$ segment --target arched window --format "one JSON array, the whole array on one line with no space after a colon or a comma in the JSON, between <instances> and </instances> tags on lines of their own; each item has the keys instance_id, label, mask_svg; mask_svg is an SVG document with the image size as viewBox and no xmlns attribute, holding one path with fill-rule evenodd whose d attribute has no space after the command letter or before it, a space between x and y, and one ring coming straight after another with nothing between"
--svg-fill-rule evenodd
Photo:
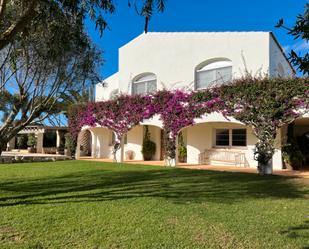
<instances>
[{"instance_id":1,"label":"arched window","mask_svg":"<svg viewBox=\"0 0 309 249\"><path fill-rule=\"evenodd\" d=\"M132 93L133 95L138 94L143 94L152 93L156 91L157 89L157 79L155 74L151 73L146 73L148 74L143 74L135 78L132 83Z\"/></svg>"},{"instance_id":2,"label":"arched window","mask_svg":"<svg viewBox=\"0 0 309 249\"><path fill-rule=\"evenodd\" d=\"M217 60L213 60L207 61L202 63L196 67L195 76L195 88L198 89L202 89L210 87L214 85L222 84L231 80L232 78L232 63L230 60L224 59L215 59Z\"/></svg>"}]
</instances>

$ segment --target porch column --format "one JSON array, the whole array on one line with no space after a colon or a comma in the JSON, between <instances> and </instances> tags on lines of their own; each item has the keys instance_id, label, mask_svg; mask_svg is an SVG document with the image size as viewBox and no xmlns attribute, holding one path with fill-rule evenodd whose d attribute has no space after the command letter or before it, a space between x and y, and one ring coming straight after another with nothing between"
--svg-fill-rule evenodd
<instances>
[{"instance_id":1,"label":"porch column","mask_svg":"<svg viewBox=\"0 0 309 249\"><path fill-rule=\"evenodd\" d=\"M178 145L179 137L179 133L176 137L176 144L175 148L176 146L175 151L176 149L175 154L175 166L177 166L179 162L179 157L178 159L179 152L178 151L179 143Z\"/></svg>"},{"instance_id":2,"label":"porch column","mask_svg":"<svg viewBox=\"0 0 309 249\"><path fill-rule=\"evenodd\" d=\"M61 138L60 131L58 130L56 130L56 146L58 149L61 145Z\"/></svg>"},{"instance_id":3,"label":"porch column","mask_svg":"<svg viewBox=\"0 0 309 249\"><path fill-rule=\"evenodd\" d=\"M7 147L7 151L10 151L15 148L16 137L14 137L8 142Z\"/></svg>"},{"instance_id":4,"label":"porch column","mask_svg":"<svg viewBox=\"0 0 309 249\"><path fill-rule=\"evenodd\" d=\"M118 164L120 161L120 163L124 162L124 135L120 140L120 149L117 150L116 155L116 160Z\"/></svg>"},{"instance_id":5,"label":"porch column","mask_svg":"<svg viewBox=\"0 0 309 249\"><path fill-rule=\"evenodd\" d=\"M43 153L43 141L44 133L39 132L39 133L36 134L37 141L36 145L37 151L37 153Z\"/></svg>"},{"instance_id":6,"label":"porch column","mask_svg":"<svg viewBox=\"0 0 309 249\"><path fill-rule=\"evenodd\" d=\"M98 139L96 134L94 134L94 131L91 131L91 138L92 136L91 142L92 140L91 149L91 157L93 158L97 158L97 139Z\"/></svg>"},{"instance_id":7,"label":"porch column","mask_svg":"<svg viewBox=\"0 0 309 249\"><path fill-rule=\"evenodd\" d=\"M121 147L120 151L121 149L120 154L120 161L121 163L124 162L124 136L122 136L121 139Z\"/></svg>"},{"instance_id":8,"label":"porch column","mask_svg":"<svg viewBox=\"0 0 309 249\"><path fill-rule=\"evenodd\" d=\"M282 130L280 129L278 129L277 135L275 141L275 152L272 159L272 168L276 170L280 169L279 170L283 169L282 152L281 147L282 149Z\"/></svg>"}]
</instances>

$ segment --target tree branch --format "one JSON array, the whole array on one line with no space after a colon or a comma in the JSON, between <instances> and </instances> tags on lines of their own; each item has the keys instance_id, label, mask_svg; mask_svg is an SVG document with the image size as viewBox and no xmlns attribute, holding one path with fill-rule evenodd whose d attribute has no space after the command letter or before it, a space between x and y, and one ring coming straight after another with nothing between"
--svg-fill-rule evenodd
<instances>
[{"instance_id":1,"label":"tree branch","mask_svg":"<svg viewBox=\"0 0 309 249\"><path fill-rule=\"evenodd\" d=\"M16 22L12 23L10 27L7 28L0 36L0 50L2 49L11 42L13 38L18 32L22 31L25 27L32 19L35 13L35 8L38 2L38 0L30 0L28 7L24 13L18 18ZM1 1L7 1L5 0L0 0Z\"/></svg>"}]
</instances>

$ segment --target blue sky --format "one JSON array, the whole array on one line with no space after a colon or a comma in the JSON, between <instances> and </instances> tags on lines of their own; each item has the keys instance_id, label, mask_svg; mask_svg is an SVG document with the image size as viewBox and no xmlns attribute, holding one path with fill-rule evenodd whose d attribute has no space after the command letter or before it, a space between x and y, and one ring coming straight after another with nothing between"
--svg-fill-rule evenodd
<instances>
[{"instance_id":1,"label":"blue sky","mask_svg":"<svg viewBox=\"0 0 309 249\"><path fill-rule=\"evenodd\" d=\"M238 0L233 1L229 0L211 1L213 0L168 0L166 6L164 13L154 15L149 24L149 31L252 31L272 31L275 35L284 49L288 51L292 48L299 52L303 52L309 49L309 45L303 42L294 40L291 36L287 35L285 30L275 28L274 26L280 18L284 19L287 26L294 24L297 14L303 13L307 0L262 0L258 1ZM127 4L127 0L118 0L117 8L115 14L107 16L107 19L110 29L105 31L101 39L92 22L87 24L87 30L95 43L104 51L103 58L105 62L100 71L104 79L118 70L118 48L125 44L143 32L144 22L143 18L137 15L133 7L128 8Z\"/></svg>"}]
</instances>

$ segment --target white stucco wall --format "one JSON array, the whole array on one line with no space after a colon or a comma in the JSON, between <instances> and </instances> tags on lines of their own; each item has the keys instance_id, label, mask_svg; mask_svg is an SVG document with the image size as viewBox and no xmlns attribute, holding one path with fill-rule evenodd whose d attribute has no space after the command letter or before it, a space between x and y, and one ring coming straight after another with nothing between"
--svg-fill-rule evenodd
<instances>
[{"instance_id":1,"label":"white stucco wall","mask_svg":"<svg viewBox=\"0 0 309 249\"><path fill-rule=\"evenodd\" d=\"M294 73L292 68L284 54L283 49L279 46L278 42L274 36L270 34L269 39L269 75L273 77L282 76L280 77L285 77L293 75Z\"/></svg>"},{"instance_id":2,"label":"white stucco wall","mask_svg":"<svg viewBox=\"0 0 309 249\"><path fill-rule=\"evenodd\" d=\"M254 74L260 71L267 73L269 65L268 54L268 40L269 32L182 32L178 33L170 32L162 33L150 32L141 35L119 49L119 87L122 92L128 92L130 88L130 83L133 78L142 73L151 72L157 75L158 89L166 88L171 89L192 85L194 81L195 71L196 66L205 61L216 58L226 58L232 61L233 67L233 77L239 77L244 74L245 68L243 58L244 58L248 70Z\"/></svg>"},{"instance_id":3,"label":"white stucco wall","mask_svg":"<svg viewBox=\"0 0 309 249\"><path fill-rule=\"evenodd\" d=\"M135 151L134 152L134 159L132 160L143 160L142 149L143 140L144 136L144 127L145 126L141 125L133 128L128 132L127 137L127 144L125 144L124 148L125 152L129 150ZM161 142L161 129L155 126L153 126L149 125L148 128L150 133L150 137L153 142L155 142L156 146L156 152L153 158L153 160L160 160Z\"/></svg>"},{"instance_id":4,"label":"white stucco wall","mask_svg":"<svg viewBox=\"0 0 309 249\"><path fill-rule=\"evenodd\" d=\"M233 77L236 78L244 75L246 69L253 75L270 73L274 75L279 62L282 64L286 73L291 73L292 71L281 50L275 42L270 32L148 32L137 37L119 49L119 71L106 79L107 87L98 84L96 88L96 101L104 100L109 98L112 91L119 88L121 92L127 93L131 93L131 80L140 74L150 72L156 74L158 85L158 90L164 88L171 89L184 87L191 89L194 85L196 66L205 61L218 58L226 58L232 61L233 71Z\"/></svg>"},{"instance_id":5,"label":"white stucco wall","mask_svg":"<svg viewBox=\"0 0 309 249\"><path fill-rule=\"evenodd\" d=\"M96 92L95 101L102 101L110 99L112 91L118 90L119 86L118 73L116 73L112 75L104 80L103 81L103 82L96 84Z\"/></svg>"},{"instance_id":6,"label":"white stucco wall","mask_svg":"<svg viewBox=\"0 0 309 249\"><path fill-rule=\"evenodd\" d=\"M246 158L250 167L257 167L257 162L254 160L253 155L254 146L257 141L257 139L250 128L239 124L233 123L212 122L208 123L198 124L187 128L187 162L190 164L197 164L199 154L205 151L210 149L225 150L235 151L245 153ZM247 132L247 146L243 147L234 147L220 148L215 146L215 129L234 129L236 128L246 128ZM227 165L228 164L222 161L222 166Z\"/></svg>"}]
</instances>

